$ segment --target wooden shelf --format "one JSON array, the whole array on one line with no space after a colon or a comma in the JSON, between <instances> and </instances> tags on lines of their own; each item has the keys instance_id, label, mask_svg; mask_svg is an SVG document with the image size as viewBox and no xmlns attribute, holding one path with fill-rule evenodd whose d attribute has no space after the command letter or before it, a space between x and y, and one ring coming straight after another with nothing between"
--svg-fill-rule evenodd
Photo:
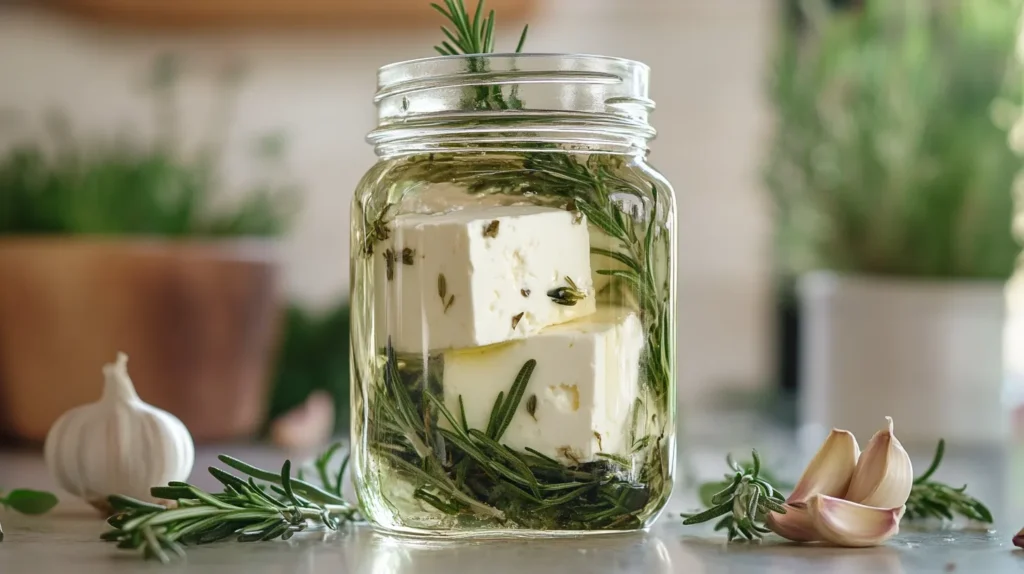
<instances>
[{"instance_id":1,"label":"wooden shelf","mask_svg":"<svg viewBox=\"0 0 1024 574\"><path fill-rule=\"evenodd\" d=\"M250 27L271 28L292 27L341 28L370 25L398 27L434 26L441 17L430 9L428 0L50 0L54 7L97 21L133 27L164 28ZM536 0L487 0L485 7L496 11L503 22L523 20L532 10ZM467 1L475 9L475 2Z\"/></svg>"}]
</instances>

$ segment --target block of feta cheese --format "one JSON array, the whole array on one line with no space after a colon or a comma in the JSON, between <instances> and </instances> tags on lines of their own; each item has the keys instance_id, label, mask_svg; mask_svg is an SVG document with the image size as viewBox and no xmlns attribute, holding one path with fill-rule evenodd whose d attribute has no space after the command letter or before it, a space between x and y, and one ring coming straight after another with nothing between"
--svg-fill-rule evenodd
<instances>
[{"instance_id":1,"label":"block of feta cheese","mask_svg":"<svg viewBox=\"0 0 1024 574\"><path fill-rule=\"evenodd\" d=\"M507 393L520 369L531 358L537 363L521 403L500 442L518 451L528 447L569 464L594 460L597 453L629 454L628 424L633 404L638 395L639 367L644 340L641 323L633 312L616 307L599 307L596 313L587 317L548 328L526 339L479 349L453 351L444 354L443 383L445 403L454 414L459 412L458 400L461 394L469 427L484 430L499 391Z\"/></svg>"},{"instance_id":2,"label":"block of feta cheese","mask_svg":"<svg viewBox=\"0 0 1024 574\"><path fill-rule=\"evenodd\" d=\"M375 335L378 346L383 347L389 338L398 353L421 353L482 346L530 336L543 328L592 314L595 310L587 225L565 210L535 206L495 206L470 208L443 214L397 216L389 225L389 237L374 247ZM569 286L567 277L588 295L573 305L561 305L548 296L550 290Z\"/></svg>"}]
</instances>

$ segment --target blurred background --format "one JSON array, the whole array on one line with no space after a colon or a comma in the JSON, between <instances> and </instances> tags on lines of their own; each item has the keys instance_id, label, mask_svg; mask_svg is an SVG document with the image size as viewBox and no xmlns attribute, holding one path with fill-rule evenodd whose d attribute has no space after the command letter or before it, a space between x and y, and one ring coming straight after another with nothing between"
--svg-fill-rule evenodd
<instances>
[{"instance_id":1,"label":"blurred background","mask_svg":"<svg viewBox=\"0 0 1024 574\"><path fill-rule=\"evenodd\" d=\"M679 218L679 396L683 414L700 418L700 405L758 407L813 434L832 424L876 428L880 411L906 419L910 435L979 441L1005 437L1024 386L1023 290L1011 286L1020 248L1012 232L1016 176L1022 167L1021 76L1015 56L1021 9L1020 0L490 0L502 26L498 45L513 45L523 21L531 23L528 51L597 53L642 60L651 66L657 136L650 159L676 187ZM142 398L179 416L202 442L266 436L283 446L307 446L348 425L347 309L349 204L355 184L375 159L363 136L375 126L375 69L390 62L429 56L442 22L423 0L49 0L0 0L0 410L0 426L10 440L38 442L61 411L99 396L101 366L123 348Z\"/></svg>"}]
</instances>

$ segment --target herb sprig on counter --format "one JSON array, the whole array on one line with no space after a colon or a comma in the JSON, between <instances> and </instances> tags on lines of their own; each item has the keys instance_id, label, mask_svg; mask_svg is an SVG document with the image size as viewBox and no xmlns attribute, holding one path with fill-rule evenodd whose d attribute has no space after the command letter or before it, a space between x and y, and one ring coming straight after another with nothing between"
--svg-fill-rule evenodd
<instances>
[{"instance_id":1,"label":"herb sprig on counter","mask_svg":"<svg viewBox=\"0 0 1024 574\"><path fill-rule=\"evenodd\" d=\"M725 483L707 483L722 489L714 493L703 503L710 507L698 513L684 514L683 525L693 525L720 518L713 530L726 530L728 542L742 537L748 540L759 539L771 531L765 527L765 518L769 512L787 513L783 507L784 497L762 474L761 461L757 451L753 449L752 456L753 462L751 466L740 466L731 456L727 456L727 463L734 473L731 477L727 474Z\"/></svg>"},{"instance_id":2,"label":"herb sprig on counter","mask_svg":"<svg viewBox=\"0 0 1024 574\"><path fill-rule=\"evenodd\" d=\"M906 506L905 517L911 520L931 518L953 520L957 515L980 523L989 524L993 523L993 517L986 505L966 492L967 485L957 488L931 480L932 475L936 472L943 459L945 451L945 440L940 440L931 464L923 474L915 479Z\"/></svg>"},{"instance_id":3,"label":"herb sprig on counter","mask_svg":"<svg viewBox=\"0 0 1024 574\"><path fill-rule=\"evenodd\" d=\"M110 496L109 501L116 513L107 522L113 529L100 536L104 540L117 543L117 548L137 550L145 557L168 563L173 556L184 556L184 546L210 543L233 538L241 543L291 538L295 533L310 529L337 530L344 524L358 519L357 508L342 498L342 480L349 458L345 456L333 478L328 469L339 446L335 445L317 459L314 466L323 485L318 486L292 476L291 461L285 461L279 474L263 470L226 455L218 457L222 463L246 477L242 478L213 466L208 471L225 487L221 493L211 494L187 483L175 482L152 488L153 497L175 502L177 507L170 508L119 495Z\"/></svg>"}]
</instances>

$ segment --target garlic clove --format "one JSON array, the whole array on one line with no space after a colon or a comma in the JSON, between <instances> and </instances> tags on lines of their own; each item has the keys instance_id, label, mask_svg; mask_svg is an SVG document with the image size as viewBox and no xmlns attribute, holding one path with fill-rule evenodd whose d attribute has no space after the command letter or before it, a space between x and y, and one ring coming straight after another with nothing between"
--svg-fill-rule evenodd
<instances>
[{"instance_id":1,"label":"garlic clove","mask_svg":"<svg viewBox=\"0 0 1024 574\"><path fill-rule=\"evenodd\" d=\"M845 494L849 486L860 455L859 446L853 434L846 430L833 429L817 453L806 468L787 501L789 503L805 502L816 493L839 498Z\"/></svg>"},{"instance_id":2,"label":"garlic clove","mask_svg":"<svg viewBox=\"0 0 1024 574\"><path fill-rule=\"evenodd\" d=\"M823 540L839 546L850 547L863 547L878 546L899 532L899 523L905 510L904 506L893 508L877 508L823 495L816 495L808 501L807 508L816 532L820 535Z\"/></svg>"},{"instance_id":3,"label":"garlic clove","mask_svg":"<svg viewBox=\"0 0 1024 574\"><path fill-rule=\"evenodd\" d=\"M101 398L96 402L77 407L63 414L49 430L44 448L47 467L61 488L85 500L103 512L109 512L108 497L113 494L121 494L142 500L153 500L149 488L170 482L187 480L194 462L194 447L190 433L178 419L169 413L145 403L138 397L127 371L127 356L120 352L115 363L104 366L105 383Z\"/></svg>"},{"instance_id":4,"label":"garlic clove","mask_svg":"<svg viewBox=\"0 0 1024 574\"><path fill-rule=\"evenodd\" d=\"M893 433L893 418L886 417L887 427L876 433L871 439L858 462L848 490L843 498L850 501L868 506L883 508L896 508L904 505L909 497L914 481L912 464L909 456Z\"/></svg>"},{"instance_id":5,"label":"garlic clove","mask_svg":"<svg viewBox=\"0 0 1024 574\"><path fill-rule=\"evenodd\" d=\"M788 511L784 514L769 512L766 518L766 526L776 534L782 537L795 542L812 542L822 540L815 527L808 511L806 503L799 502L791 504L787 503L782 506Z\"/></svg>"}]
</instances>

